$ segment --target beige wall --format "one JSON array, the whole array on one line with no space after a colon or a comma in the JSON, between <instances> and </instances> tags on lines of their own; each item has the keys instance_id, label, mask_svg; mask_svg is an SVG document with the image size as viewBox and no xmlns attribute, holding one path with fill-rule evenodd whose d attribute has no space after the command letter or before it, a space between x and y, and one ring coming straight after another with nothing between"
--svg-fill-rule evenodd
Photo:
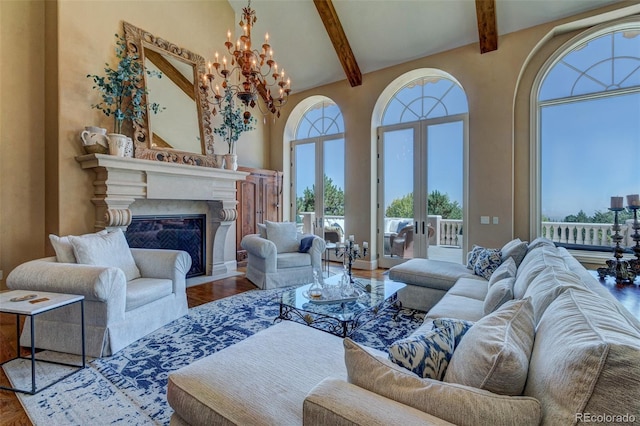
<instances>
[{"instance_id":1,"label":"beige wall","mask_svg":"<svg viewBox=\"0 0 640 426\"><path fill-rule=\"evenodd\" d=\"M522 69L529 55L553 28L563 23L621 8L632 3L624 3L560 21L542 25L500 37L497 51L481 55L477 43L364 75L362 85L352 88L344 81L293 94L281 119L271 126L271 167L281 169L287 164L287 153L283 154L282 136L291 111L300 102L309 96L324 95L334 100L343 112L347 145L346 166L349 172L346 182L346 200L347 234L356 234L359 240L375 241L376 235L375 213L376 195L374 182L377 173L374 161L362 161L375 157L372 152L374 137L371 128L371 119L376 101L387 85L403 74L418 68L436 68L449 73L459 81L467 94L469 109L468 225L464 243L495 247L500 246L513 237L530 239L528 209L529 188L528 169L516 170L518 187L514 192L514 99ZM528 139L520 140L519 165L528 164ZM499 225L480 225L480 216L498 216ZM514 204L518 201L518 216L514 216ZM551 45L556 46L561 43L556 39ZM590 24L601 21L595 18ZM285 205L290 206L288 196Z\"/></svg>"},{"instance_id":2,"label":"beige wall","mask_svg":"<svg viewBox=\"0 0 640 426\"><path fill-rule=\"evenodd\" d=\"M89 106L98 99L86 74L101 74L105 62L114 62L114 33L121 33L124 20L210 59L220 47L228 29L236 27L233 12L227 1L69 1L14 1L0 0L0 107L0 268L6 276L18 263L52 253L47 238L48 233L68 234L92 231L94 220L92 174L81 169L74 158L82 153L78 134L85 125L97 125L112 129L112 122ZM283 130L291 110L298 102L314 94L325 95L336 101L342 110L346 125L348 178L346 215L351 218L348 232L373 241L375 237L375 162L362 160L372 158L371 114L380 94L391 81L414 68L437 68L449 73L459 80L468 95L470 113L469 222L466 242L496 247L513 236L528 238L528 218L524 199L528 199L529 188L522 171L528 161L526 150L521 146L514 152L514 100L521 70L529 54L557 22L500 37L498 51L480 55L478 45L474 44L365 75L361 86L352 88L344 81L293 95L281 119L265 126L258 118L258 129L242 136L238 144L239 163L246 166L271 168L288 171L283 154ZM499 216L500 225L479 225L480 215ZM225 152L225 142L216 142L216 152ZM624 3L607 9L618 9L632 3Z\"/></svg>"},{"instance_id":3,"label":"beige wall","mask_svg":"<svg viewBox=\"0 0 640 426\"><path fill-rule=\"evenodd\" d=\"M43 1L0 1L0 270L4 271L0 288L4 288L4 280L11 269L20 263L43 254L45 245L44 228L44 87L44 28L45 6Z\"/></svg>"}]
</instances>

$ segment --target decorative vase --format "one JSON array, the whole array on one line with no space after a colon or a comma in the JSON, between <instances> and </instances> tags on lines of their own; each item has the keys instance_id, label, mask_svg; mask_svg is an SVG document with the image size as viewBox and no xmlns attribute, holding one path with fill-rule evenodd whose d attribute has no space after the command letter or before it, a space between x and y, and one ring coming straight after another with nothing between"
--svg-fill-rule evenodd
<instances>
[{"instance_id":1,"label":"decorative vase","mask_svg":"<svg viewBox=\"0 0 640 426\"><path fill-rule=\"evenodd\" d=\"M124 135L116 133L111 133L107 135L109 140L109 154L121 157L125 157L127 152L127 147L131 139Z\"/></svg>"},{"instance_id":2,"label":"decorative vase","mask_svg":"<svg viewBox=\"0 0 640 426\"><path fill-rule=\"evenodd\" d=\"M238 166L237 161L237 155L235 154L225 154L224 157L225 163L224 168L228 170L237 170Z\"/></svg>"},{"instance_id":3,"label":"decorative vase","mask_svg":"<svg viewBox=\"0 0 640 426\"><path fill-rule=\"evenodd\" d=\"M133 138L127 137L127 143L125 147L125 157L132 158L133 158L134 151L134 147L132 139Z\"/></svg>"},{"instance_id":4,"label":"decorative vase","mask_svg":"<svg viewBox=\"0 0 640 426\"><path fill-rule=\"evenodd\" d=\"M224 155L222 154L213 154L213 167L216 168L223 168L224 166Z\"/></svg>"},{"instance_id":5,"label":"decorative vase","mask_svg":"<svg viewBox=\"0 0 640 426\"><path fill-rule=\"evenodd\" d=\"M93 126L86 126L80 135L85 152L89 154L96 153L105 154L109 152L109 140L106 134L106 129Z\"/></svg>"}]
</instances>

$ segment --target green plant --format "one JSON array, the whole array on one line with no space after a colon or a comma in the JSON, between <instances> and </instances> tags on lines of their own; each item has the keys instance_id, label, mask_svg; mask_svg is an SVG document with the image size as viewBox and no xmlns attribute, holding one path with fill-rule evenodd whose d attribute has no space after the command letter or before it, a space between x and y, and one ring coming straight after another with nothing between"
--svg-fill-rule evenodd
<instances>
[{"instance_id":1,"label":"green plant","mask_svg":"<svg viewBox=\"0 0 640 426\"><path fill-rule=\"evenodd\" d=\"M114 117L114 133L121 133L124 120L140 123L146 111L146 106L144 102L144 97L147 93L144 87L144 67L138 56L127 52L125 37L115 34L116 40L115 52L119 61L116 69L111 68L109 64L105 63L105 76L87 74L87 78L92 78L94 83L93 89L98 90L102 98L102 102L90 106L101 111L108 117ZM158 103L150 103L149 108L154 114L162 109ZM161 78L161 73L152 71L146 71L149 76Z\"/></svg>"},{"instance_id":2,"label":"green plant","mask_svg":"<svg viewBox=\"0 0 640 426\"><path fill-rule=\"evenodd\" d=\"M233 148L235 143L243 132L250 131L254 129L253 125L256 121L254 117L245 113L239 108L234 108L233 95L230 90L225 90L224 101L224 105L221 110L221 114L223 118L222 124L214 129L214 133L224 138L228 145L229 149L228 153L233 154Z\"/></svg>"}]
</instances>

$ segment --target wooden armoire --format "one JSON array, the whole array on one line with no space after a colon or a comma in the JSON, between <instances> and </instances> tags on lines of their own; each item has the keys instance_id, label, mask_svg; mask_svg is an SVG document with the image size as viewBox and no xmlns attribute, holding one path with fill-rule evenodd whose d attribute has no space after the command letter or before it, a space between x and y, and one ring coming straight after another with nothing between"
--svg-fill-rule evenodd
<instances>
[{"instance_id":1,"label":"wooden armoire","mask_svg":"<svg viewBox=\"0 0 640 426\"><path fill-rule=\"evenodd\" d=\"M237 234L236 238L238 267L246 265L247 252L241 248L240 244L243 237L248 234L258 233L257 224L267 221L282 221L282 181L283 173L279 171L244 167L240 166L237 170L251 173L244 181L237 181L238 218L236 222Z\"/></svg>"}]
</instances>

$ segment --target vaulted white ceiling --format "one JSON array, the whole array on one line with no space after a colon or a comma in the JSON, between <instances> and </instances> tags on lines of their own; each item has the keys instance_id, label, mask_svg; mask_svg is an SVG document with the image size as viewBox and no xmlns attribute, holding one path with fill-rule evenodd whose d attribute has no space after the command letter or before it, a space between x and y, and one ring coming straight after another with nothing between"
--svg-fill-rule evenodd
<instances>
[{"instance_id":1,"label":"vaulted white ceiling","mask_svg":"<svg viewBox=\"0 0 640 426\"><path fill-rule=\"evenodd\" d=\"M408 61L479 41L476 13L476 4L474 0L333 0L334 7L364 79L367 73ZM312 0L251 0L251 6L256 12L257 20L252 35L255 44L263 40L264 34L268 31L275 58L291 78L293 91L300 91L345 79L345 73L317 10ZM620 0L494 0L498 35L502 35L618 2ZM240 20L242 8L247 6L247 0L228 0L237 15L236 23Z\"/></svg>"}]
</instances>

